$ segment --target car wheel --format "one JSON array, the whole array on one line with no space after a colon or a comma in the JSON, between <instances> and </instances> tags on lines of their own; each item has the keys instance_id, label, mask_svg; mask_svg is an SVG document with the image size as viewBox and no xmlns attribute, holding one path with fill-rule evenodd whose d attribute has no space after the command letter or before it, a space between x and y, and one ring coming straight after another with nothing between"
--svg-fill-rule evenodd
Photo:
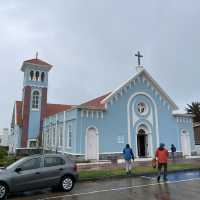
<instances>
[{"instance_id":1,"label":"car wheel","mask_svg":"<svg viewBox=\"0 0 200 200\"><path fill-rule=\"evenodd\" d=\"M0 184L0 200L2 200L6 199L7 193L7 188L5 184L1 183Z\"/></svg>"},{"instance_id":2,"label":"car wheel","mask_svg":"<svg viewBox=\"0 0 200 200\"><path fill-rule=\"evenodd\" d=\"M72 176L66 176L62 178L61 183L61 189L66 192L68 192L72 190L74 186L75 181L74 180Z\"/></svg>"}]
</instances>

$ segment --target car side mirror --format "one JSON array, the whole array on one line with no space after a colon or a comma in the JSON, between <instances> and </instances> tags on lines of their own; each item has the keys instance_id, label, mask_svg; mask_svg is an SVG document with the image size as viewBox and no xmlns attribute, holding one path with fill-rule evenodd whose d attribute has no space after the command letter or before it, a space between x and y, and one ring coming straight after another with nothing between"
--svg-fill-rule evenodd
<instances>
[{"instance_id":1,"label":"car side mirror","mask_svg":"<svg viewBox=\"0 0 200 200\"><path fill-rule=\"evenodd\" d=\"M15 172L19 173L22 169L21 168L17 168L16 167Z\"/></svg>"}]
</instances>

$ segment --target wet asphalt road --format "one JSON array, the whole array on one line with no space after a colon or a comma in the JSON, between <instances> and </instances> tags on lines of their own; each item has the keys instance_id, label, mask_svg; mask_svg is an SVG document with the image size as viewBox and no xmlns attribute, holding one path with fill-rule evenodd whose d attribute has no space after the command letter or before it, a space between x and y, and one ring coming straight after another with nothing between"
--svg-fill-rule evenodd
<instances>
[{"instance_id":1,"label":"wet asphalt road","mask_svg":"<svg viewBox=\"0 0 200 200\"><path fill-rule=\"evenodd\" d=\"M77 183L73 191L69 193L56 192L52 192L49 190L38 191L25 193L9 197L8 199L15 200L79 200L127 200L133 199L140 200L190 200L200 200L200 172L188 172L186 173L181 173L169 174L167 183L162 182L159 184L157 183L155 177L150 176L116 179L96 181L92 181Z\"/></svg>"}]
</instances>

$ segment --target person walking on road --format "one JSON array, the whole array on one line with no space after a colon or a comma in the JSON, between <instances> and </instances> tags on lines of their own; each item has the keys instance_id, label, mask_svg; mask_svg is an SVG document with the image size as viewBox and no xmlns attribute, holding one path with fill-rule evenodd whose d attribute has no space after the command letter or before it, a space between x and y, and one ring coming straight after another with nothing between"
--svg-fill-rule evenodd
<instances>
[{"instance_id":1,"label":"person walking on road","mask_svg":"<svg viewBox=\"0 0 200 200\"><path fill-rule=\"evenodd\" d=\"M169 154L167 149L165 148L165 144L163 143L161 143L159 147L160 148L157 148L155 155L156 158L158 163L158 170L157 181L160 182L161 172L162 168L164 168L164 181L167 181L167 167Z\"/></svg>"},{"instance_id":2,"label":"person walking on road","mask_svg":"<svg viewBox=\"0 0 200 200\"><path fill-rule=\"evenodd\" d=\"M125 162L126 172L127 174L131 174L132 165L131 160L133 159L134 162L134 155L132 149L129 144L126 144L126 146L123 150L123 155Z\"/></svg>"},{"instance_id":3,"label":"person walking on road","mask_svg":"<svg viewBox=\"0 0 200 200\"><path fill-rule=\"evenodd\" d=\"M171 148L172 158L173 162L175 160L175 156L176 148L174 144L171 144Z\"/></svg>"}]
</instances>

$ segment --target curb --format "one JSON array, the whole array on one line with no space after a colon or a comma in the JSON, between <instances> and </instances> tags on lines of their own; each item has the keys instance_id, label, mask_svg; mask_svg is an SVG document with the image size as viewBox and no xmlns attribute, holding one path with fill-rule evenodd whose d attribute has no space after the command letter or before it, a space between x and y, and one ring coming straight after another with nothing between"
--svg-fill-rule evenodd
<instances>
[{"instance_id":1,"label":"curb","mask_svg":"<svg viewBox=\"0 0 200 200\"><path fill-rule=\"evenodd\" d=\"M155 175L158 173L156 172L152 172L148 173L143 173L135 174L133 173L129 175L117 175L109 176L105 176L90 178L82 178L77 181L81 182L94 181L102 180L115 179L130 178L138 177L143 176L151 175ZM168 174L170 174L178 172L180 173L181 172L187 172L200 171L200 168L191 168L193 169L188 169L176 170L172 170L168 171Z\"/></svg>"}]
</instances>

